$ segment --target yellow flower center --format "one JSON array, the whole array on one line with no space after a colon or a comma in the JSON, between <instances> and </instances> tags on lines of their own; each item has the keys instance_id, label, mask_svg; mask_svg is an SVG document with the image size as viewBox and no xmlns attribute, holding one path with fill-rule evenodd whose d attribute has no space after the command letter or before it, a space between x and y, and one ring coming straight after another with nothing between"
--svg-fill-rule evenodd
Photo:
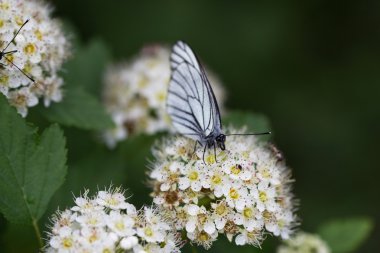
<instances>
[{"instance_id":1,"label":"yellow flower center","mask_svg":"<svg viewBox=\"0 0 380 253\"><path fill-rule=\"evenodd\" d=\"M184 210L180 210L177 214L177 218L180 220L184 220L187 219L187 214Z\"/></svg>"},{"instance_id":2,"label":"yellow flower center","mask_svg":"<svg viewBox=\"0 0 380 253\"><path fill-rule=\"evenodd\" d=\"M24 23L23 19L19 16L16 16L15 19L16 23L20 26Z\"/></svg>"},{"instance_id":3,"label":"yellow flower center","mask_svg":"<svg viewBox=\"0 0 380 253\"><path fill-rule=\"evenodd\" d=\"M148 61L147 60L147 64L148 68L154 69L153 68L158 65L158 60L152 59Z\"/></svg>"},{"instance_id":4,"label":"yellow flower center","mask_svg":"<svg viewBox=\"0 0 380 253\"><path fill-rule=\"evenodd\" d=\"M186 148L184 146L180 146L178 149L178 153L182 156L186 154Z\"/></svg>"},{"instance_id":5,"label":"yellow flower center","mask_svg":"<svg viewBox=\"0 0 380 253\"><path fill-rule=\"evenodd\" d=\"M251 218L253 215L253 210L250 208L246 208L243 210L243 214L245 218Z\"/></svg>"},{"instance_id":6,"label":"yellow flower center","mask_svg":"<svg viewBox=\"0 0 380 253\"><path fill-rule=\"evenodd\" d=\"M216 162L215 159L215 155L214 154L212 155L208 155L206 158L207 165L208 164L211 165L209 164L214 164Z\"/></svg>"},{"instance_id":7,"label":"yellow flower center","mask_svg":"<svg viewBox=\"0 0 380 253\"><path fill-rule=\"evenodd\" d=\"M270 178L271 175L268 169L267 168L263 168L265 169L262 169L261 173L264 178Z\"/></svg>"},{"instance_id":8,"label":"yellow flower center","mask_svg":"<svg viewBox=\"0 0 380 253\"><path fill-rule=\"evenodd\" d=\"M226 211L227 209L225 205L218 205L215 210L218 215L223 215Z\"/></svg>"},{"instance_id":9,"label":"yellow flower center","mask_svg":"<svg viewBox=\"0 0 380 253\"><path fill-rule=\"evenodd\" d=\"M195 171L193 171L189 173L188 177L190 180L195 181L197 180L199 176L197 172Z\"/></svg>"},{"instance_id":10,"label":"yellow flower center","mask_svg":"<svg viewBox=\"0 0 380 253\"><path fill-rule=\"evenodd\" d=\"M25 105L26 103L26 96L21 94L18 94L14 100L13 101L14 105Z\"/></svg>"},{"instance_id":11,"label":"yellow flower center","mask_svg":"<svg viewBox=\"0 0 380 253\"><path fill-rule=\"evenodd\" d=\"M96 225L98 222L99 221L95 218L90 218L92 219L89 219L88 223L92 225Z\"/></svg>"},{"instance_id":12,"label":"yellow flower center","mask_svg":"<svg viewBox=\"0 0 380 253\"><path fill-rule=\"evenodd\" d=\"M204 241L202 242L209 240L210 237L209 236L205 231L202 231L198 236L198 240L200 241Z\"/></svg>"},{"instance_id":13,"label":"yellow flower center","mask_svg":"<svg viewBox=\"0 0 380 253\"><path fill-rule=\"evenodd\" d=\"M6 60L12 62L13 62L14 58L15 57L11 54L10 54L6 56Z\"/></svg>"},{"instance_id":14,"label":"yellow flower center","mask_svg":"<svg viewBox=\"0 0 380 253\"><path fill-rule=\"evenodd\" d=\"M265 220L270 220L272 218L272 214L266 210L263 212L263 216Z\"/></svg>"},{"instance_id":15,"label":"yellow flower center","mask_svg":"<svg viewBox=\"0 0 380 253\"><path fill-rule=\"evenodd\" d=\"M41 41L43 37L43 35L41 31L39 30L35 30L35 32L34 33L37 38L37 39Z\"/></svg>"},{"instance_id":16,"label":"yellow flower center","mask_svg":"<svg viewBox=\"0 0 380 253\"><path fill-rule=\"evenodd\" d=\"M31 43L28 43L24 48L24 52L27 54L31 54L35 53L36 49L35 45Z\"/></svg>"},{"instance_id":17,"label":"yellow flower center","mask_svg":"<svg viewBox=\"0 0 380 253\"><path fill-rule=\"evenodd\" d=\"M7 3L0 3L0 9L7 10L9 9L9 4Z\"/></svg>"},{"instance_id":18,"label":"yellow flower center","mask_svg":"<svg viewBox=\"0 0 380 253\"><path fill-rule=\"evenodd\" d=\"M206 214L199 214L198 216L198 220L201 225L202 223L202 225L206 223L207 219L207 218Z\"/></svg>"},{"instance_id":19,"label":"yellow flower center","mask_svg":"<svg viewBox=\"0 0 380 253\"><path fill-rule=\"evenodd\" d=\"M98 239L97 235L96 234L92 234L89 238L89 242L91 243L97 241Z\"/></svg>"},{"instance_id":20,"label":"yellow flower center","mask_svg":"<svg viewBox=\"0 0 380 253\"><path fill-rule=\"evenodd\" d=\"M73 246L73 242L71 238L64 238L62 242L62 246L67 249L67 248L71 248Z\"/></svg>"},{"instance_id":21,"label":"yellow flower center","mask_svg":"<svg viewBox=\"0 0 380 253\"><path fill-rule=\"evenodd\" d=\"M32 69L32 64L31 66L30 62L29 62L25 64L23 70L25 71L23 72L30 73Z\"/></svg>"},{"instance_id":22,"label":"yellow flower center","mask_svg":"<svg viewBox=\"0 0 380 253\"><path fill-rule=\"evenodd\" d=\"M249 157L249 152L248 151L244 151L243 153L242 151L242 156L243 158L248 159Z\"/></svg>"},{"instance_id":23,"label":"yellow flower center","mask_svg":"<svg viewBox=\"0 0 380 253\"><path fill-rule=\"evenodd\" d=\"M189 198L193 198L197 197L197 193L193 192L195 191L190 190L186 192L188 193L187 194Z\"/></svg>"},{"instance_id":24,"label":"yellow flower center","mask_svg":"<svg viewBox=\"0 0 380 253\"><path fill-rule=\"evenodd\" d=\"M262 202L266 202L268 200L267 195L265 192L261 191L259 193L259 198Z\"/></svg>"},{"instance_id":25,"label":"yellow flower center","mask_svg":"<svg viewBox=\"0 0 380 253\"><path fill-rule=\"evenodd\" d=\"M1 75L3 76L0 76L0 83L5 84L7 84L9 80L9 76L5 75Z\"/></svg>"},{"instance_id":26,"label":"yellow flower center","mask_svg":"<svg viewBox=\"0 0 380 253\"><path fill-rule=\"evenodd\" d=\"M236 189L232 188L231 187L229 194L231 198L236 200L237 199L239 198L239 194Z\"/></svg>"},{"instance_id":27,"label":"yellow flower center","mask_svg":"<svg viewBox=\"0 0 380 253\"><path fill-rule=\"evenodd\" d=\"M115 224L115 225L118 230L123 230L125 227L124 223L121 221L120 221Z\"/></svg>"},{"instance_id":28,"label":"yellow flower center","mask_svg":"<svg viewBox=\"0 0 380 253\"><path fill-rule=\"evenodd\" d=\"M285 225L285 221L281 219L280 220L279 219L277 223L280 228L283 228Z\"/></svg>"},{"instance_id":29,"label":"yellow flower center","mask_svg":"<svg viewBox=\"0 0 380 253\"><path fill-rule=\"evenodd\" d=\"M104 248L103 253L110 253L113 252L109 249L105 249Z\"/></svg>"},{"instance_id":30,"label":"yellow flower center","mask_svg":"<svg viewBox=\"0 0 380 253\"><path fill-rule=\"evenodd\" d=\"M164 92L160 92L156 94L158 100L162 102L163 101L165 101L166 97L166 93Z\"/></svg>"},{"instance_id":31,"label":"yellow flower center","mask_svg":"<svg viewBox=\"0 0 380 253\"><path fill-rule=\"evenodd\" d=\"M141 77L138 83L138 87L143 88L147 86L148 82L148 78L144 76L142 77Z\"/></svg>"},{"instance_id":32,"label":"yellow flower center","mask_svg":"<svg viewBox=\"0 0 380 253\"><path fill-rule=\"evenodd\" d=\"M144 232L146 236L150 237L154 234L153 233L152 229L148 227L149 228L145 228Z\"/></svg>"},{"instance_id":33,"label":"yellow flower center","mask_svg":"<svg viewBox=\"0 0 380 253\"><path fill-rule=\"evenodd\" d=\"M250 232L248 232L247 235L247 237L253 239L257 237L257 233L254 231Z\"/></svg>"},{"instance_id":34,"label":"yellow flower center","mask_svg":"<svg viewBox=\"0 0 380 253\"><path fill-rule=\"evenodd\" d=\"M220 175L213 175L211 179L214 184L216 184L216 185L221 183L222 181L222 179Z\"/></svg>"},{"instance_id":35,"label":"yellow flower center","mask_svg":"<svg viewBox=\"0 0 380 253\"><path fill-rule=\"evenodd\" d=\"M119 201L116 199L112 197L106 202L111 206L114 206L119 204Z\"/></svg>"},{"instance_id":36,"label":"yellow flower center","mask_svg":"<svg viewBox=\"0 0 380 253\"><path fill-rule=\"evenodd\" d=\"M231 167L230 170L232 174L237 175L241 172L242 168L241 165L235 165Z\"/></svg>"},{"instance_id":37,"label":"yellow flower center","mask_svg":"<svg viewBox=\"0 0 380 253\"><path fill-rule=\"evenodd\" d=\"M2 19L0 19L0 28L4 26L4 20Z\"/></svg>"}]
</instances>

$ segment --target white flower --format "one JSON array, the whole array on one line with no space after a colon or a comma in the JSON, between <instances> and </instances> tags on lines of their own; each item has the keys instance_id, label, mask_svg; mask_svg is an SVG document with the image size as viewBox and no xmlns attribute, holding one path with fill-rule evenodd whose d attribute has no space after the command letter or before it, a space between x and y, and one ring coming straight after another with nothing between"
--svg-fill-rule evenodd
<instances>
[{"instance_id":1,"label":"white flower","mask_svg":"<svg viewBox=\"0 0 380 253\"><path fill-rule=\"evenodd\" d=\"M112 234L107 233L105 229L101 227L83 227L80 232L80 237L79 235L77 239L79 244L86 248L90 248L101 243L103 241L108 241L106 240L110 238L116 239L114 238L113 238Z\"/></svg>"},{"instance_id":2,"label":"white flower","mask_svg":"<svg viewBox=\"0 0 380 253\"><path fill-rule=\"evenodd\" d=\"M179 183L179 189L181 190L185 190L190 187L194 192L198 192L200 191L202 187L202 183L206 181L205 169L204 168L200 163L199 161L195 163L191 163L185 166L181 166L180 168L180 172L183 176L179 178L178 185Z\"/></svg>"},{"instance_id":3,"label":"white flower","mask_svg":"<svg viewBox=\"0 0 380 253\"><path fill-rule=\"evenodd\" d=\"M52 7L42 1L9 0L0 2L0 50L3 50L23 24L29 19L29 20L4 52L15 52L6 54L1 60L0 73L0 92L7 96L11 104L16 107L19 113L24 117L27 115L28 108L37 105L40 98L44 100L44 105L49 106L51 101L58 102L62 100L62 95L61 88L63 84L62 78L58 76L58 72L64 62L70 54L70 45L62 31L61 24L55 19L51 18ZM25 74L18 70L14 65L20 68ZM29 99L23 99L19 96L24 96Z\"/></svg>"},{"instance_id":4,"label":"white flower","mask_svg":"<svg viewBox=\"0 0 380 253\"><path fill-rule=\"evenodd\" d=\"M44 252L97 252L101 253L124 249L127 253L138 252L163 252L167 253L178 252L180 247L181 243L177 234L161 213L156 208L144 208L138 211L133 205L126 202L123 192L120 188L110 189L98 192L93 198L88 196L89 191L87 189L82 196L75 198L76 206L62 212L58 212L53 216L51 230L48 234L48 245L44 248Z\"/></svg>"},{"instance_id":5,"label":"white flower","mask_svg":"<svg viewBox=\"0 0 380 253\"><path fill-rule=\"evenodd\" d=\"M83 226L94 227L101 227L105 225L106 215L107 214L103 211L94 211L92 212L88 212L78 216L75 220Z\"/></svg>"},{"instance_id":6,"label":"white flower","mask_svg":"<svg viewBox=\"0 0 380 253\"><path fill-rule=\"evenodd\" d=\"M260 231L253 231L249 232L245 230L241 230L241 232L238 236L237 234L235 241L237 245L244 245L248 244L251 245L258 246L261 244L262 238L262 233L261 235Z\"/></svg>"},{"instance_id":7,"label":"white flower","mask_svg":"<svg viewBox=\"0 0 380 253\"><path fill-rule=\"evenodd\" d=\"M170 226L161 220L157 213L157 210L155 210L145 207L144 212L140 213L139 219L140 221L140 225L137 229L137 234L147 242L150 243L158 242L162 242L165 240L166 230L170 230Z\"/></svg>"},{"instance_id":8,"label":"white flower","mask_svg":"<svg viewBox=\"0 0 380 253\"><path fill-rule=\"evenodd\" d=\"M190 233L193 233L197 228L199 231L203 231L202 230L211 235L211 234L215 233L216 230L215 225L212 218L208 213L204 206L200 207L196 205L192 204L187 206L187 211L189 215L188 222L187 220L186 227L186 231Z\"/></svg>"},{"instance_id":9,"label":"white flower","mask_svg":"<svg viewBox=\"0 0 380 253\"><path fill-rule=\"evenodd\" d=\"M264 219L263 221L262 214L253 206L247 206L242 210L238 213L235 214L234 220L237 225L243 225L245 229L249 232L251 232L255 229L256 230L261 230L264 224Z\"/></svg>"},{"instance_id":10,"label":"white flower","mask_svg":"<svg viewBox=\"0 0 380 253\"><path fill-rule=\"evenodd\" d=\"M28 87L24 87L17 90L13 90L8 92L7 97L11 105L13 105L22 116L24 117L27 115L28 107L32 107L38 104L38 100L37 96L33 93L32 93L30 88Z\"/></svg>"},{"instance_id":11,"label":"white flower","mask_svg":"<svg viewBox=\"0 0 380 253\"><path fill-rule=\"evenodd\" d=\"M52 219L53 223L54 221L54 225L52 228L53 233L58 234L60 234L60 230L65 229L71 229L76 219L77 215L69 210L66 210L63 212L58 211L56 216L55 214Z\"/></svg>"},{"instance_id":12,"label":"white flower","mask_svg":"<svg viewBox=\"0 0 380 253\"><path fill-rule=\"evenodd\" d=\"M273 213L271 219L267 222L265 223L266 229L270 232L271 232L276 236L280 236L284 239L288 239L292 233L292 228L294 227L294 223L296 219L293 214L290 210L286 210L285 212L279 212Z\"/></svg>"},{"instance_id":13,"label":"white flower","mask_svg":"<svg viewBox=\"0 0 380 253\"><path fill-rule=\"evenodd\" d=\"M123 194L120 190L119 188L116 188L114 192L108 191L99 191L98 194L96 201L100 206L102 206L110 208L114 210L124 209L128 209L129 206L130 208L130 204L125 202L125 198Z\"/></svg>"},{"instance_id":14,"label":"white flower","mask_svg":"<svg viewBox=\"0 0 380 253\"><path fill-rule=\"evenodd\" d=\"M235 213L231 207L229 207L225 201L220 201L222 202L215 203L211 203L211 206L213 210L213 218L215 225L218 230L223 230L228 220L232 220L233 219L232 215L235 214Z\"/></svg>"},{"instance_id":15,"label":"white flower","mask_svg":"<svg viewBox=\"0 0 380 253\"><path fill-rule=\"evenodd\" d=\"M213 233L211 235L204 231L195 230L195 231L191 233L187 233L187 235L190 240L198 245L202 246L206 249L209 249L214 241L216 240L218 236L218 232L216 231Z\"/></svg>"},{"instance_id":16,"label":"white flower","mask_svg":"<svg viewBox=\"0 0 380 253\"><path fill-rule=\"evenodd\" d=\"M72 207L71 210L77 212L83 213L87 213L96 211L100 211L104 209L104 207L97 204L96 200L88 198L88 191L85 191L83 195L74 199L76 206Z\"/></svg>"},{"instance_id":17,"label":"white flower","mask_svg":"<svg viewBox=\"0 0 380 253\"><path fill-rule=\"evenodd\" d=\"M279 247L278 246L277 253L330 253L331 251L326 242L321 239L318 235L311 234L303 232L298 232L295 236L284 242L284 244Z\"/></svg>"},{"instance_id":18,"label":"white flower","mask_svg":"<svg viewBox=\"0 0 380 253\"><path fill-rule=\"evenodd\" d=\"M60 250L58 251L60 252L71 252L77 247L77 243L76 239L77 239L79 235L79 231L74 231L67 227L66 227L58 231L60 232L56 234L50 238L49 245L54 249Z\"/></svg>"},{"instance_id":19,"label":"white flower","mask_svg":"<svg viewBox=\"0 0 380 253\"><path fill-rule=\"evenodd\" d=\"M173 131L172 127L170 123L170 119L166 112L166 95L170 78L170 49L161 45L148 46L143 48L139 55L127 63L123 63L110 66L105 74L104 83L103 99L106 109L115 123L115 129L110 129L103 133L104 140L109 147L114 147L117 142L121 141L134 134L153 134L164 131ZM224 98L224 93L219 81L210 73L209 78L218 101L221 110L223 110Z\"/></svg>"},{"instance_id":20,"label":"white flower","mask_svg":"<svg viewBox=\"0 0 380 253\"><path fill-rule=\"evenodd\" d=\"M205 154L205 161L203 161L203 149L199 148L194 152L194 141L184 137L171 137L157 143L152 152L155 158L150 175L153 192L154 202L164 210L169 218L173 220L176 229L185 231L188 238L193 242L208 248L219 234L225 234L231 242L235 237L235 243L240 245L249 244L259 246L265 234L269 232L276 236L287 238L296 224L297 220L294 214L295 206L290 188L290 175L289 171L283 162L277 162L275 155L266 145L260 142L254 136L228 136L226 142L226 150L222 151L217 149L216 158L213 149ZM225 132L235 132L232 128ZM239 130L240 134L245 130Z\"/></svg>"},{"instance_id":21,"label":"white flower","mask_svg":"<svg viewBox=\"0 0 380 253\"><path fill-rule=\"evenodd\" d=\"M111 211L108 216L106 220L107 226L114 232L118 235L123 237L126 236L131 236L135 234L135 230L133 228L135 224L134 219L131 217L127 215L121 213L117 211Z\"/></svg>"},{"instance_id":22,"label":"white flower","mask_svg":"<svg viewBox=\"0 0 380 253\"><path fill-rule=\"evenodd\" d=\"M129 237L123 238L120 243L121 248L122 248L126 250L128 250L134 247L138 244L138 238L135 236L131 236Z\"/></svg>"},{"instance_id":23,"label":"white flower","mask_svg":"<svg viewBox=\"0 0 380 253\"><path fill-rule=\"evenodd\" d=\"M226 201L230 207L234 207L238 210L242 210L245 206L250 204L250 199L248 195L249 193L247 188L243 187L236 183L232 183L230 184L226 184L223 188L223 193L226 199Z\"/></svg>"},{"instance_id":24,"label":"white flower","mask_svg":"<svg viewBox=\"0 0 380 253\"><path fill-rule=\"evenodd\" d=\"M227 188L229 186L230 180L226 174L220 169L219 168L215 168L215 170L208 170L206 171L207 175L206 181L204 181L203 188L208 188L214 192L215 197L220 198L223 194L223 189Z\"/></svg>"},{"instance_id":25,"label":"white flower","mask_svg":"<svg viewBox=\"0 0 380 253\"><path fill-rule=\"evenodd\" d=\"M255 198L257 207L260 212L264 212L262 211L267 210L270 212L274 212L278 210L278 206L275 201L275 197L277 197L276 191L274 187L270 185L268 181L262 181L258 184L257 189L253 189L252 194Z\"/></svg>"}]
</instances>

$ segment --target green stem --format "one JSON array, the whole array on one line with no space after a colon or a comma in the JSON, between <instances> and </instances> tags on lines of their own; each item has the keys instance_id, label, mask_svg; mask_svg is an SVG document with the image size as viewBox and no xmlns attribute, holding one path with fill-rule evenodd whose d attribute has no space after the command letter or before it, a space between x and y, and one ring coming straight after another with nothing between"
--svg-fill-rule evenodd
<instances>
[{"instance_id":1,"label":"green stem","mask_svg":"<svg viewBox=\"0 0 380 253\"><path fill-rule=\"evenodd\" d=\"M41 249L44 245L43 244L43 242L40 231L37 221L38 220L33 219L33 222L32 222L35 233L39 244L39 246Z\"/></svg>"}]
</instances>

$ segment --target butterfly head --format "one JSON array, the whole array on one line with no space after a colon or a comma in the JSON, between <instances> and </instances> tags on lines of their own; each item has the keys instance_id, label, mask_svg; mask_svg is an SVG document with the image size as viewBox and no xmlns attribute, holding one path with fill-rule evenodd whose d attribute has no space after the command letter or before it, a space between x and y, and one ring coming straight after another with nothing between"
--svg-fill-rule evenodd
<instances>
[{"instance_id":1,"label":"butterfly head","mask_svg":"<svg viewBox=\"0 0 380 253\"><path fill-rule=\"evenodd\" d=\"M221 150L225 150L225 147L226 135L222 134L219 134L215 139L216 142L218 146Z\"/></svg>"}]
</instances>

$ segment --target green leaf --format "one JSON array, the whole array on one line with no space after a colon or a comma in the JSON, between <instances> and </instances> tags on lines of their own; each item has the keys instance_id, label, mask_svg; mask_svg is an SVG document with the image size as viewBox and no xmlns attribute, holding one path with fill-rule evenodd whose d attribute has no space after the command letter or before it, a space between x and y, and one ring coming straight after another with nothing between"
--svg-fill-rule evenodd
<instances>
[{"instance_id":1,"label":"green leaf","mask_svg":"<svg viewBox=\"0 0 380 253\"><path fill-rule=\"evenodd\" d=\"M230 125L234 127L245 127L247 128L247 132L255 133L266 132L271 131L270 123L267 117L261 114L252 113L250 112L234 111L230 111L227 115L223 117L223 123L226 127ZM270 138L270 134L266 136L260 136L261 141L262 140L267 140Z\"/></svg>"},{"instance_id":2,"label":"green leaf","mask_svg":"<svg viewBox=\"0 0 380 253\"><path fill-rule=\"evenodd\" d=\"M324 224L318 229L318 233L328 244L332 250L333 253L342 253L355 252L359 247L368 237L373 227L373 221L368 218L350 218L348 219L343 219L335 220L328 222Z\"/></svg>"},{"instance_id":3,"label":"green leaf","mask_svg":"<svg viewBox=\"0 0 380 253\"><path fill-rule=\"evenodd\" d=\"M48 108L42 108L41 111L50 121L59 123L68 126L72 126L84 129L91 130L99 130L113 127L113 123L110 117L106 112L103 106L99 103L95 97L82 89L78 88L67 90L64 98L62 102L53 104Z\"/></svg>"},{"instance_id":4,"label":"green leaf","mask_svg":"<svg viewBox=\"0 0 380 253\"><path fill-rule=\"evenodd\" d=\"M103 76L106 66L109 62L111 57L107 47L103 41L97 39L90 42L87 47L75 48L75 57L64 65L65 72L64 74L65 84L67 85L68 89L80 87L98 97L100 97L101 90L102 84Z\"/></svg>"},{"instance_id":5,"label":"green leaf","mask_svg":"<svg viewBox=\"0 0 380 253\"><path fill-rule=\"evenodd\" d=\"M40 137L37 133L37 129L29 125L19 116L14 108L10 107L4 97L0 95L0 195L0 210L8 220L15 223L28 224L35 223L43 214L51 197L63 182L66 172L66 158L65 139L62 132L57 125L53 125L45 130Z\"/></svg>"}]
</instances>

